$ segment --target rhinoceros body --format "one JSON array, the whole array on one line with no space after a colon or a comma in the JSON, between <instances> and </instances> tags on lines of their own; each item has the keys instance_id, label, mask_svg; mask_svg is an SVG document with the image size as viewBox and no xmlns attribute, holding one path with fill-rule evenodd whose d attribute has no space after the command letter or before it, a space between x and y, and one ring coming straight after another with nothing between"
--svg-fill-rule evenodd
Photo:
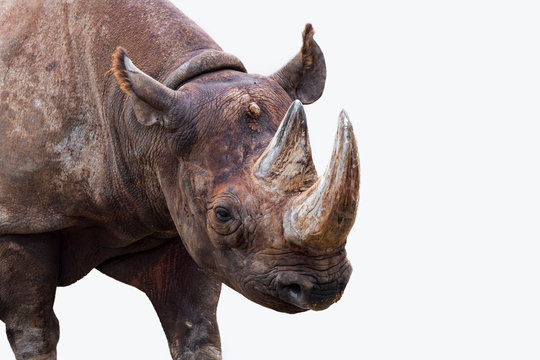
<instances>
[{"instance_id":1,"label":"rhinoceros body","mask_svg":"<svg viewBox=\"0 0 540 360\"><path fill-rule=\"evenodd\" d=\"M357 209L359 180L357 151L352 130L345 114L341 114L332 161L323 177L318 177L312 161L303 105L315 101L322 92L326 74L323 55L314 40L311 25L306 26L301 53L270 77L248 74L239 60L225 52L193 22L166 1L34 1L5 1L0 4L0 195L0 319L6 323L7 335L17 359L55 359L59 325L52 309L56 287L70 285L95 268L148 294L164 328L173 359L220 359L220 342L215 313L222 281L259 304L284 312L324 309L340 298L352 270L343 249Z\"/></svg>"}]
</instances>

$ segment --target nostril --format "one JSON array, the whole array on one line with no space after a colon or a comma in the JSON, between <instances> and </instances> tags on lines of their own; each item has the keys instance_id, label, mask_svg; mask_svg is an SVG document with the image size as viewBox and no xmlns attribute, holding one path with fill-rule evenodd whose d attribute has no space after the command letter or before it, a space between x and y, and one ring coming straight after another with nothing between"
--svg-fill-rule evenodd
<instances>
[{"instance_id":1,"label":"nostril","mask_svg":"<svg viewBox=\"0 0 540 360\"><path fill-rule=\"evenodd\" d=\"M310 295L314 285L311 281L311 279L295 273L289 272L281 272L276 279L276 286L275 288L277 297L283 301L306 310L310 309Z\"/></svg>"},{"instance_id":2,"label":"nostril","mask_svg":"<svg viewBox=\"0 0 540 360\"><path fill-rule=\"evenodd\" d=\"M305 292L300 284L296 283L279 283L277 287L278 296L283 300L297 306L303 307L307 306L307 304L305 296Z\"/></svg>"},{"instance_id":3,"label":"nostril","mask_svg":"<svg viewBox=\"0 0 540 360\"><path fill-rule=\"evenodd\" d=\"M289 285L284 286L284 290L288 292L289 292L290 296L295 300L299 300L301 296L302 290L299 284L291 284Z\"/></svg>"}]
</instances>

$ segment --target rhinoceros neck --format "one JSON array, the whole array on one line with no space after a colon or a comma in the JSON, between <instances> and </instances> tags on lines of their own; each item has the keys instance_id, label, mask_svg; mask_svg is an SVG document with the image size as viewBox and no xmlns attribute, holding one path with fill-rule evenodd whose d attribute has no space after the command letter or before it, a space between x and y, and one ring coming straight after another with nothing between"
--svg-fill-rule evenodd
<instances>
[{"instance_id":1,"label":"rhinoceros neck","mask_svg":"<svg viewBox=\"0 0 540 360\"><path fill-rule=\"evenodd\" d=\"M113 7L109 1L91 2L92 9L97 8L96 18L109 28L109 36L104 38L103 47L110 49L103 56L109 61L113 50L119 46L126 49L130 57L140 69L157 80L162 81L189 59L207 49L222 50L202 29L167 1L149 1L129 0ZM149 226L155 225L163 229L167 226L174 228L157 174L157 165L166 155L165 143L161 129L157 126L147 127L138 123L130 107L129 96L122 92L111 73L106 74L103 85L105 97L103 118L108 128L111 143L114 150L110 177L119 191L126 195L127 203L138 203L141 210L137 215L137 219ZM91 6L86 2L82 1L80 6ZM107 72L110 66L110 62L103 69Z\"/></svg>"}]
</instances>

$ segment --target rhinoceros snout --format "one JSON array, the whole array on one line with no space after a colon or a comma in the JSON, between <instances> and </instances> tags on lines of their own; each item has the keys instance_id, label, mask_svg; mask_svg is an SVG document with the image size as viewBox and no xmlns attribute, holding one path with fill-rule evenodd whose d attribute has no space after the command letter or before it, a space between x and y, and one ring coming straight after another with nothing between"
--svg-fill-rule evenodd
<instances>
[{"instance_id":1,"label":"rhinoceros snout","mask_svg":"<svg viewBox=\"0 0 540 360\"><path fill-rule=\"evenodd\" d=\"M279 275L276 284L276 289L278 296L281 300L304 310L322 310L327 308L340 299L351 275L352 269L348 267L339 278L329 282L323 283L316 282L313 278L294 273L283 273Z\"/></svg>"}]
</instances>

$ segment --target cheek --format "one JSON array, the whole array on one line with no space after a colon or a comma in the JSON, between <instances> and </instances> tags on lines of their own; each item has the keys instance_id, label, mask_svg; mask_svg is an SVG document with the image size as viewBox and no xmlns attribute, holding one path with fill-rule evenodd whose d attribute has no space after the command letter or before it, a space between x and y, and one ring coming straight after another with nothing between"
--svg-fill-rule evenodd
<instances>
[{"instance_id":1,"label":"cheek","mask_svg":"<svg viewBox=\"0 0 540 360\"><path fill-rule=\"evenodd\" d=\"M215 249L208 235L203 197L198 194L193 182L190 177L186 175L179 182L179 187L178 196L174 199L167 199L171 211L171 215L181 239L186 249L193 259L199 266L212 271L215 267L215 263L213 256Z\"/></svg>"},{"instance_id":2,"label":"cheek","mask_svg":"<svg viewBox=\"0 0 540 360\"><path fill-rule=\"evenodd\" d=\"M208 224L207 230L209 237L216 248L221 249L229 249L238 247L243 241L243 226L241 225L236 228L236 231L226 235L219 234Z\"/></svg>"},{"instance_id":3,"label":"cheek","mask_svg":"<svg viewBox=\"0 0 540 360\"><path fill-rule=\"evenodd\" d=\"M181 239L184 246L194 261L196 262L198 266L212 273L215 273L217 268L215 256L216 256L218 250L214 244L214 242L209 236L204 216L198 216L191 213L185 214L183 210L185 207L184 205L180 211L179 210L180 216L175 221Z\"/></svg>"}]
</instances>

